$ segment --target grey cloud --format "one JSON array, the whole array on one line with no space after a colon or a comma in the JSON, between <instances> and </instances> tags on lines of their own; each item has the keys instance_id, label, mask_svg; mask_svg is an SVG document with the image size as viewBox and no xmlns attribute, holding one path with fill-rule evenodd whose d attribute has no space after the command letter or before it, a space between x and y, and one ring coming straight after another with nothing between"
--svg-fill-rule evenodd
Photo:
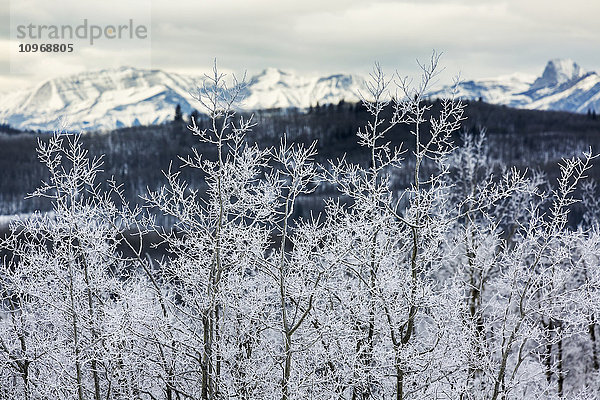
<instances>
[{"instance_id":1,"label":"grey cloud","mask_svg":"<svg viewBox=\"0 0 600 400\"><path fill-rule=\"evenodd\" d=\"M414 59L425 59L433 49L445 52L443 62L449 77L462 70L463 77L472 78L515 72L539 73L549 58L571 57L589 69L600 68L600 52L596 51L600 30L595 17L600 14L600 3L586 0L561 1L481 0L381 0L368 2L355 0L307 0L303 1L247 0L181 0L177 2L156 0L143 3L152 13L152 67L190 72L208 70L215 56L223 67L239 70L246 69L252 72L271 66L306 72L366 72L376 59L388 70L396 68L408 74L416 70ZM104 67L107 62L114 64L119 53L108 48L88 60L71 60L73 66L43 71L46 76L77 68ZM30 12L56 19L68 20L77 17L77 4L87 4L73 0L63 0L74 7L58 14L50 1ZM95 14L95 18L102 21L126 16L126 11L114 13L124 1L106 0L112 4L110 12ZM134 65L145 57L132 55L121 62ZM38 4L42 0L21 0Z\"/></svg>"}]
</instances>

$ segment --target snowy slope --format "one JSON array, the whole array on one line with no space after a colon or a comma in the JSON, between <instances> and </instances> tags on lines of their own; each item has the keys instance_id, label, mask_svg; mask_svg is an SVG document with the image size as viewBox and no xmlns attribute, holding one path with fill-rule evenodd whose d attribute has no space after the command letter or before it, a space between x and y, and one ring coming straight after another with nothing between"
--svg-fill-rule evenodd
<instances>
[{"instance_id":1,"label":"snowy slope","mask_svg":"<svg viewBox=\"0 0 600 400\"><path fill-rule=\"evenodd\" d=\"M180 102L184 109L191 109L188 88L192 88L194 84L193 78L155 70L145 70L123 67L122 68L88 72L67 77L48 80L29 90L25 90L0 97L0 120L18 128L53 130L60 126L60 119L64 117L72 129L88 129L111 128L144 124L159 123L170 117L176 104Z\"/></svg>"},{"instance_id":2,"label":"snowy slope","mask_svg":"<svg viewBox=\"0 0 600 400\"><path fill-rule=\"evenodd\" d=\"M565 59L555 59L548 62L541 76L537 77L516 74L506 77L460 82L456 92L460 98L475 100L480 98L484 101L491 103L507 105L513 107L544 110L558 110L582 113L592 110L600 111L600 76L594 72L586 72L577 64L571 60ZM447 86L439 90L431 93L431 97L446 97L452 93L452 87Z\"/></svg>"},{"instance_id":3,"label":"snowy slope","mask_svg":"<svg viewBox=\"0 0 600 400\"><path fill-rule=\"evenodd\" d=\"M180 103L183 113L189 113L198 106L189 93L201 82L201 78L160 71L121 67L123 68L89 72L45 81L31 89L0 95L0 122L19 128L53 130L60 126L60 119L65 117L71 129L112 129L116 127L143 125L160 123L173 118L175 106ZM278 107L308 107L317 103L337 103L342 99L353 101L358 100L357 91L365 84L360 77L349 75L336 75L325 77L304 77L271 68L249 79L242 105L243 109L260 109Z\"/></svg>"},{"instance_id":4,"label":"snowy slope","mask_svg":"<svg viewBox=\"0 0 600 400\"><path fill-rule=\"evenodd\" d=\"M261 73L251 78L248 85L248 89L243 100L242 107L249 110L281 107L279 108L294 107L305 108L317 104L337 103L342 99L346 101L358 101L358 91L364 88L364 81L362 77L351 75L333 75L325 77L307 77L299 76L274 68L268 68Z\"/></svg>"},{"instance_id":5,"label":"snowy slope","mask_svg":"<svg viewBox=\"0 0 600 400\"><path fill-rule=\"evenodd\" d=\"M71 130L112 129L119 127L162 123L173 118L175 106L180 104L184 113L189 113L198 106L189 93L200 82L202 78L160 71L122 67L122 68L88 72L45 81L32 88L0 95L0 123L7 123L16 128L27 129L53 130L59 128L61 118L66 118ZM541 76L537 77L521 74L515 74L494 78L463 81L457 88L458 97L469 99L481 99L487 102L523 108L549 110L561 110L584 113L590 110L600 111L600 76L593 72L586 72L572 60L556 59L548 62ZM302 76L273 68L269 68L249 78L241 108L248 110L291 107L306 108L317 103L324 104L358 100L358 91L365 92L365 79L358 75ZM447 86L428 94L432 98L450 96L453 87Z\"/></svg>"},{"instance_id":6,"label":"snowy slope","mask_svg":"<svg viewBox=\"0 0 600 400\"><path fill-rule=\"evenodd\" d=\"M524 104L528 102L526 98L514 97L516 93L527 91L536 78L532 75L520 74L516 73L511 75L475 80L461 81L456 88L456 96L465 99L481 99L486 102L496 104L504 104L513 106L517 106L515 103L523 102ZM449 97L455 88L452 86L446 86L441 89L430 93L430 97Z\"/></svg>"}]
</instances>

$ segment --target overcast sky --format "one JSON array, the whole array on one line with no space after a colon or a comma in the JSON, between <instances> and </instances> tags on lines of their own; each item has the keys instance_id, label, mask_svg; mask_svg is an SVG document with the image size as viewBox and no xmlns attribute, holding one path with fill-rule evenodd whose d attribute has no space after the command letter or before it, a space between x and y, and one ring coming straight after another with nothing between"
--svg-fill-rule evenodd
<instances>
[{"instance_id":1,"label":"overcast sky","mask_svg":"<svg viewBox=\"0 0 600 400\"><path fill-rule=\"evenodd\" d=\"M270 0L134 0L83 1L79 0L0 0L0 90L8 90L55 76L88 70L125 65L157 68L175 72L200 73L208 69L215 57L224 69L254 73L266 67L276 67L308 74L346 72L367 73L375 60L389 70L397 69L402 75L415 73L415 59L426 59L433 49L443 52L442 63L446 70L440 79L444 81L459 73L466 79L487 77L518 72L540 74L546 62L553 58L571 58L587 70L600 70L600 0L512 0L498 1L476 0L407 0L403 1L329 0L278 1ZM79 24L84 17L97 24L124 24L131 18L140 23L150 22L150 39L138 42L108 41L92 46L79 43L72 54L39 55L31 56L10 53L21 41L15 40L15 24L28 21L47 24ZM54 42L69 43L68 39Z\"/></svg>"}]
</instances>

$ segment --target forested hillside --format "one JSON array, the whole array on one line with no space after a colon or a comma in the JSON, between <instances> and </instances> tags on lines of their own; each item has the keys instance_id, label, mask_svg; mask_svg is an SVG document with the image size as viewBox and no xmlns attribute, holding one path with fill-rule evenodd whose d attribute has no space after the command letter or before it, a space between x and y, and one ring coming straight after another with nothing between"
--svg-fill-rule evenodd
<instances>
[{"instance_id":1,"label":"forested hillside","mask_svg":"<svg viewBox=\"0 0 600 400\"><path fill-rule=\"evenodd\" d=\"M555 178L558 172L556 164L562 157L580 154L591 146L594 151L600 148L600 121L593 116L562 112L521 110L479 102L466 102L465 117L460 130L453 135L460 144L460 131L472 135L485 130L491 158L506 166L541 168ZM209 154L215 150L198 141L189 131L190 116L185 116L185 120L154 126L126 128L104 133L84 132L82 140L93 156L104 156L103 177L114 176L117 181L123 182L127 198L135 203L139 201L138 195L145 193L147 188L157 188L164 183L163 170L168 170L170 163L176 169L182 164L177 157L189 154L192 148ZM305 112L295 109L277 109L260 111L253 114L255 124L245 140L267 147L277 144L284 133L290 140L308 143L317 140L317 161L324 165L346 153L347 160L365 165L368 161L368 154L356 143L356 132L367 123L370 114L360 103L342 103L313 107ZM39 161L35 150L38 140L48 140L50 133L21 132L6 126L0 126L0 215L27 213L37 209L48 209L49 205L42 199L24 199L27 193L32 192L47 175L47 171ZM409 125L398 125L387 135L392 145L402 144L409 150L412 145ZM304 198L301 202L310 203L309 208L321 209L323 198L331 189L323 188L310 199ZM183 169L182 176L193 186L203 185L198 175ZM195 114L199 125L205 126L210 122L206 116ZM397 184L405 188L409 181L399 175ZM391 106L383 112L384 117L390 118ZM439 101L433 101L433 110L439 110ZM590 174L597 175L595 168Z\"/></svg>"}]
</instances>

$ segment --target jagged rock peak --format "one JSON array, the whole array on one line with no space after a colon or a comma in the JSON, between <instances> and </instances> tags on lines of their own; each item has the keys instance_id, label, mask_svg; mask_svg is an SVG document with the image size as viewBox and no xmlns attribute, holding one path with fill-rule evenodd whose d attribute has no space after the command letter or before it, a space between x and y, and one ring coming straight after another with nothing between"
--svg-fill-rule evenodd
<instances>
[{"instance_id":1,"label":"jagged rock peak","mask_svg":"<svg viewBox=\"0 0 600 400\"><path fill-rule=\"evenodd\" d=\"M556 87L562 84L575 81L583 76L585 72L579 65L572 60L568 59L553 59L548 62L541 77L537 78L531 87L532 90L536 90L541 88Z\"/></svg>"}]
</instances>

